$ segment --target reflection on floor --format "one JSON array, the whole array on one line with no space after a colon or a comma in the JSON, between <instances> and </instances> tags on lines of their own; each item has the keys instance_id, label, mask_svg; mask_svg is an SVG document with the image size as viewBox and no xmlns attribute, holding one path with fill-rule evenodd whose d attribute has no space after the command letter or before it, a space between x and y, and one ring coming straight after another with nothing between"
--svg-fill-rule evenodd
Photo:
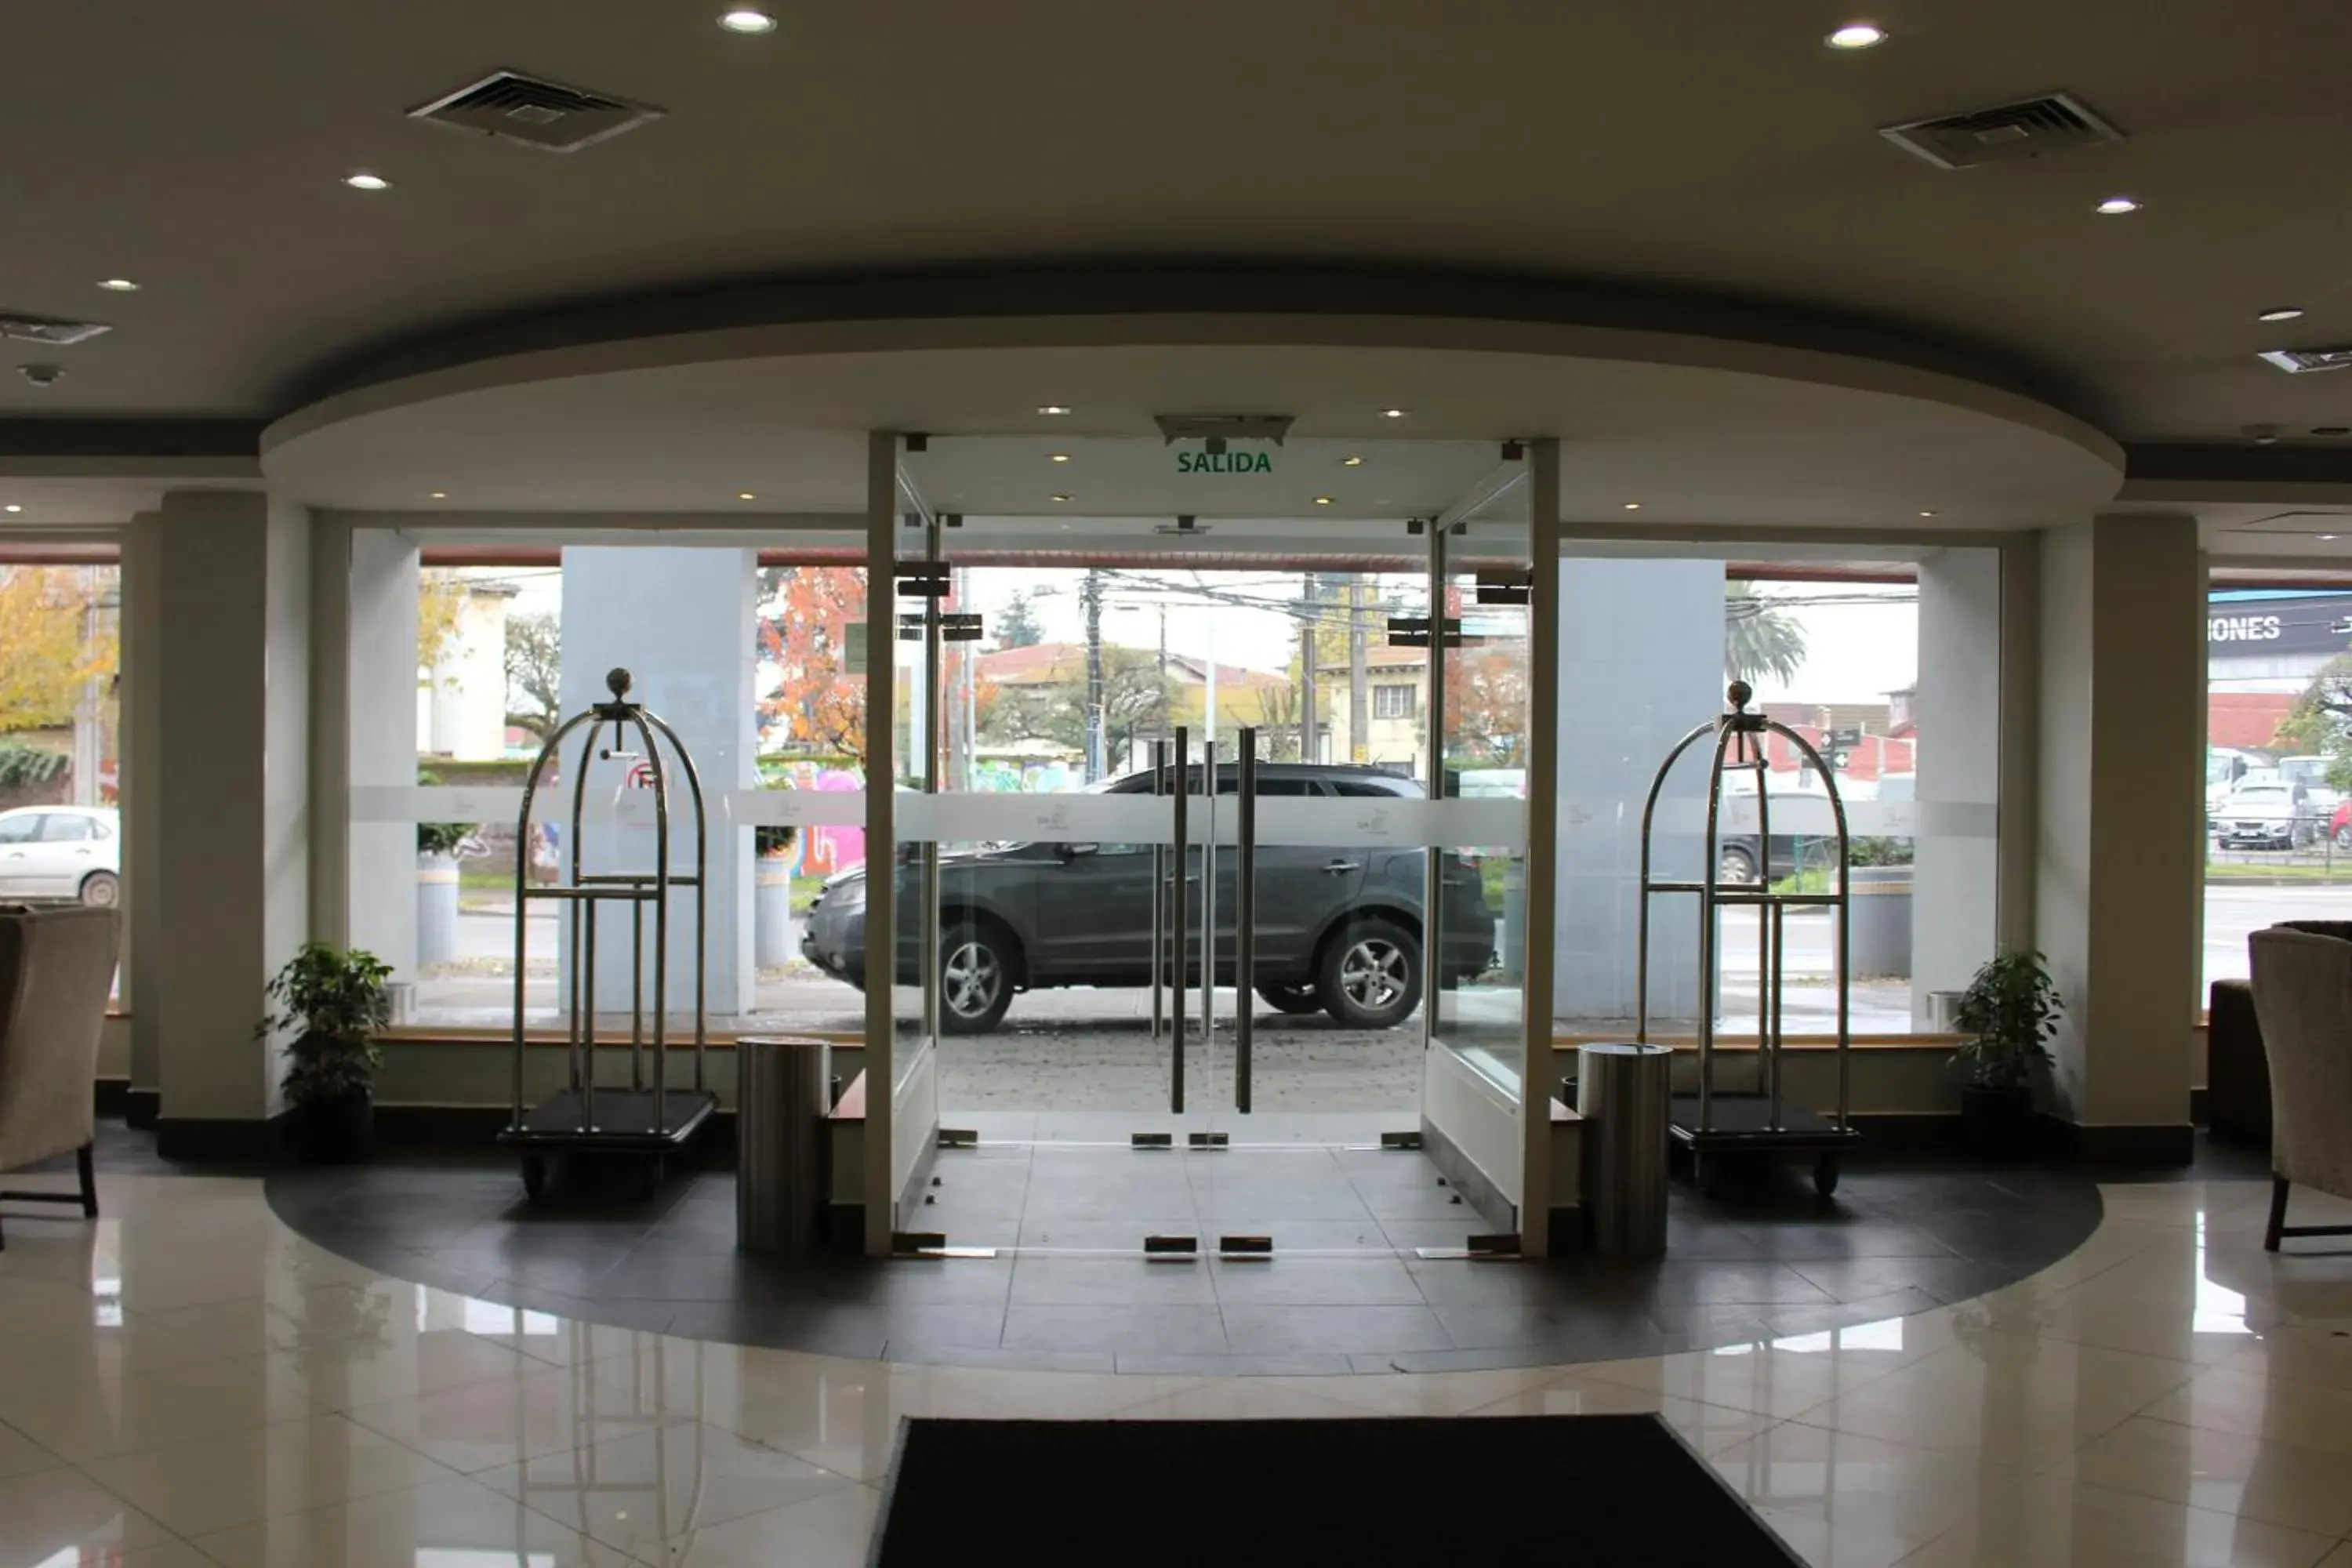
<instances>
[{"instance_id":1,"label":"reflection on floor","mask_svg":"<svg viewBox=\"0 0 2352 1568\"><path fill-rule=\"evenodd\" d=\"M1791 1325L1704 1351L1580 1364L1432 1373L1241 1378L1032 1373L839 1359L604 1328L486 1298L425 1287L307 1242L277 1219L255 1180L102 1172L103 1220L47 1213L10 1218L0 1269L0 1568L408 1567L433 1564L846 1568L860 1563L901 1416L1229 1418L1656 1411L1815 1565L2251 1564L2352 1568L2352 1247L2273 1258L2259 1249L2266 1183L2212 1180L2105 1188L2105 1217L2085 1242L2028 1279L1959 1303L1834 1329ZM378 1228L415 1238L450 1172L390 1171L373 1196ZM2298 1213L2344 1224L2352 1205L2298 1194ZM460 1179L504 1186L512 1173L475 1170ZM1677 1215L1679 1246L1700 1234L1688 1212Z\"/></svg>"},{"instance_id":2,"label":"reflection on floor","mask_svg":"<svg viewBox=\"0 0 2352 1568\"><path fill-rule=\"evenodd\" d=\"M1001 1248L995 1258L790 1264L733 1252L733 1177L718 1172L672 1183L652 1202L577 1183L541 1205L524 1203L511 1163L488 1155L442 1163L279 1171L269 1177L269 1199L284 1220L319 1244L390 1274L562 1317L698 1338L906 1362L1101 1371L1300 1374L1485 1368L1657 1353L1830 1329L1952 1302L2016 1279L2062 1257L2097 1224L2097 1195L2087 1179L2072 1170L1979 1172L1889 1163L1852 1171L1832 1206L1795 1179L1723 1203L1675 1192L1670 1257L1639 1263L1572 1257L1545 1264L1424 1259L1418 1249L1454 1247L1487 1226L1420 1153L1379 1149L1380 1119L1271 1115L1160 1118L1183 1143L1185 1125L1231 1130L1232 1148L1139 1151L1124 1146L1130 1118L1109 1112L973 1117L982 1146L941 1152L921 1223L958 1246ZM1146 1235L1194 1235L1207 1253L1224 1234L1271 1237L1272 1260L1147 1260Z\"/></svg>"}]
</instances>

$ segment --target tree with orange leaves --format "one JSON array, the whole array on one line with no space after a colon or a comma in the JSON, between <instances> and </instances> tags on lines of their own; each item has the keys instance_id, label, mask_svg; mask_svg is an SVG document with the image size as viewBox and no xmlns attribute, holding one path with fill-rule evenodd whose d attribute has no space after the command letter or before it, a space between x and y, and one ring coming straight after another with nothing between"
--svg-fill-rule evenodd
<instances>
[{"instance_id":1,"label":"tree with orange leaves","mask_svg":"<svg viewBox=\"0 0 2352 1568\"><path fill-rule=\"evenodd\" d=\"M830 754L848 757L862 766L866 756L866 679L848 672L848 639L855 626L862 636L866 600L866 570L848 566L800 565L761 568L756 632L759 656L781 667L782 678L776 690L760 702L762 720L781 723L792 742ZM887 647L868 657L889 658Z\"/></svg>"}]
</instances>

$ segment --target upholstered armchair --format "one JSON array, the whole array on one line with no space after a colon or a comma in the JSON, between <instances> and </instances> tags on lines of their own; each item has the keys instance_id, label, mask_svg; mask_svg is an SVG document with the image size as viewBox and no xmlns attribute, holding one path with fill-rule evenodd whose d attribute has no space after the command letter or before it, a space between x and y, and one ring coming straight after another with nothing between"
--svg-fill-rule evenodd
<instances>
[{"instance_id":1,"label":"upholstered armchair","mask_svg":"<svg viewBox=\"0 0 2352 1568\"><path fill-rule=\"evenodd\" d=\"M2340 1197L2352 1198L2352 921L2290 921L2256 931L2250 938L2254 1002L2269 1064L2273 1100L2272 1159L2274 1181L2264 1247L2276 1252L2283 1237L2352 1235L2352 1226L2286 1226L2289 1187L2295 1183Z\"/></svg>"},{"instance_id":2,"label":"upholstered armchair","mask_svg":"<svg viewBox=\"0 0 2352 1568\"><path fill-rule=\"evenodd\" d=\"M118 927L114 910L79 907L44 910L0 907L0 1173L69 1152L79 1153L79 1194L5 1190L0 1200L61 1203L79 1202L86 1216L98 1214L93 1160L94 1089L99 1046L117 960Z\"/></svg>"}]
</instances>

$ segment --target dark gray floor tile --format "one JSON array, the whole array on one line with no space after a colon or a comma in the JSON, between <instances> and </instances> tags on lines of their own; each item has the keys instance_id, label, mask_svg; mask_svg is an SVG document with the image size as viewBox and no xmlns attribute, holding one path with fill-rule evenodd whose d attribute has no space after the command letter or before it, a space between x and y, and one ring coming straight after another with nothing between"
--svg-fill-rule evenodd
<instances>
[{"instance_id":1,"label":"dark gray floor tile","mask_svg":"<svg viewBox=\"0 0 2352 1568\"><path fill-rule=\"evenodd\" d=\"M885 1360L930 1364L1054 1373L1110 1373L1118 1370L1117 1358L1110 1352L1051 1352L947 1343L941 1344L894 1340L886 1351Z\"/></svg>"},{"instance_id":2,"label":"dark gray floor tile","mask_svg":"<svg viewBox=\"0 0 2352 1568\"><path fill-rule=\"evenodd\" d=\"M1350 1357L1338 1352L1284 1355L1242 1355L1120 1354L1117 1359L1117 1371L1124 1374L1215 1377L1234 1376L1338 1376L1357 1371Z\"/></svg>"},{"instance_id":3,"label":"dark gray floor tile","mask_svg":"<svg viewBox=\"0 0 2352 1568\"><path fill-rule=\"evenodd\" d=\"M1789 1264L1731 1260L1710 1262L1673 1260L1659 1264L1647 1285L1651 1301L1760 1304L1808 1304L1830 1300L1830 1295Z\"/></svg>"},{"instance_id":4,"label":"dark gray floor tile","mask_svg":"<svg viewBox=\"0 0 2352 1568\"><path fill-rule=\"evenodd\" d=\"M1454 1348L1437 1316L1427 1306L1229 1306L1223 1309L1225 1334L1234 1352L1244 1354L1352 1353L1362 1352Z\"/></svg>"},{"instance_id":5,"label":"dark gray floor tile","mask_svg":"<svg viewBox=\"0 0 2352 1568\"><path fill-rule=\"evenodd\" d=\"M1838 1302L1852 1302L1915 1289L1943 1301L1957 1300L1999 1286L2002 1271L1968 1258L1947 1256L1924 1258L1871 1258L1792 1263L1788 1266Z\"/></svg>"},{"instance_id":6,"label":"dark gray floor tile","mask_svg":"<svg viewBox=\"0 0 2352 1568\"><path fill-rule=\"evenodd\" d=\"M1219 1355L1232 1350L1219 1310L1213 1306L1018 1306L1007 1310L1003 1343L1007 1350L1088 1352Z\"/></svg>"},{"instance_id":7,"label":"dark gray floor tile","mask_svg":"<svg viewBox=\"0 0 2352 1568\"><path fill-rule=\"evenodd\" d=\"M1024 1255L1016 1263L1011 1284L1011 1301L1017 1305L1090 1306L1124 1304L1214 1306L1219 1299L1206 1259L1158 1261L1142 1258L1072 1258Z\"/></svg>"},{"instance_id":8,"label":"dark gray floor tile","mask_svg":"<svg viewBox=\"0 0 2352 1568\"><path fill-rule=\"evenodd\" d=\"M1024 1218L1020 1227L1018 1245L1024 1247L1088 1252L1139 1253L1145 1236L1192 1236L1206 1246L1213 1245L1213 1237L1203 1229L1200 1217L1188 1210L1172 1215L1103 1219L1063 1218L1050 1216Z\"/></svg>"},{"instance_id":9,"label":"dark gray floor tile","mask_svg":"<svg viewBox=\"0 0 2352 1568\"><path fill-rule=\"evenodd\" d=\"M880 1310L881 1321L886 1339L885 1355L897 1357L901 1350L921 1346L952 1346L999 1349L1002 1345L1005 1311L1002 1305L973 1306L907 1303L893 1303Z\"/></svg>"},{"instance_id":10,"label":"dark gray floor tile","mask_svg":"<svg viewBox=\"0 0 2352 1568\"><path fill-rule=\"evenodd\" d=\"M1391 1258L1287 1258L1278 1255L1264 1260L1218 1260L1212 1268L1217 1302L1226 1307L1263 1305L1419 1306L1425 1303L1421 1289L1402 1263Z\"/></svg>"}]
</instances>

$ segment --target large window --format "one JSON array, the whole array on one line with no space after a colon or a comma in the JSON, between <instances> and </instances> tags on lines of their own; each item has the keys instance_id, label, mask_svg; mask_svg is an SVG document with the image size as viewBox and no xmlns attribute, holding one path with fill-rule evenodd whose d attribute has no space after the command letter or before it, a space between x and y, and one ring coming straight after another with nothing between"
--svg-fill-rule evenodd
<instances>
[{"instance_id":1,"label":"large window","mask_svg":"<svg viewBox=\"0 0 2352 1568\"><path fill-rule=\"evenodd\" d=\"M709 829L706 1005L714 1032L782 1027L856 1030L862 1017L857 992L803 957L803 916L825 878L862 865L864 681L852 632L866 613L863 567L642 534L586 536L536 549L473 547L462 540L364 531L354 540L352 939L394 963L398 1022L412 1027L504 1031L515 1017L519 929L522 1008L528 1025L555 1026L568 1005L569 906L516 898L517 876L543 886L565 874L575 847L588 871L652 865L650 772L598 741L579 806L579 845L571 843L583 731L573 731L541 781L528 830L518 829L523 780L556 725L604 696L608 670L628 668L636 697L681 732L701 780ZM599 1013L627 1005L628 931L607 929L597 937ZM673 904L672 976L691 973L690 924L684 898ZM671 778L674 858L691 857L684 782Z\"/></svg>"},{"instance_id":2,"label":"large window","mask_svg":"<svg viewBox=\"0 0 2352 1568\"><path fill-rule=\"evenodd\" d=\"M1777 735L1767 747L1771 818L1764 833L1751 777L1732 779L1721 815L1715 873L1721 881L1810 892L1827 885L1836 850L1827 785L1835 784L1852 835L1850 1019L1859 1039L1929 1030L1994 946L2000 606L1998 557L1994 550L1871 547L1731 557L1721 550L1573 545L1563 573L1557 1016L1566 1034L1620 1034L1635 1014L1642 816L1646 795L1669 748L1723 710L1730 679L1749 683L1757 708L1802 736L1827 764L1829 778ZM1715 973L1700 976L1696 899L1665 893L1651 900L1649 998L1654 1033L1687 1036L1705 1005L1728 1035L1753 1034L1765 982L1756 909L1719 910ZM1782 994L1788 1037L1827 1037L1835 1030L1835 923L1827 910L1792 910L1785 917ZM1692 747L1665 783L1656 809L1654 877L1692 880L1700 872L1712 738Z\"/></svg>"},{"instance_id":3,"label":"large window","mask_svg":"<svg viewBox=\"0 0 2352 1568\"><path fill-rule=\"evenodd\" d=\"M2206 627L2208 666L2203 984L2247 976L2250 931L2288 919L2352 920L2352 590L2316 582L2294 587L2246 585L2218 575L2210 592Z\"/></svg>"},{"instance_id":4,"label":"large window","mask_svg":"<svg viewBox=\"0 0 2352 1568\"><path fill-rule=\"evenodd\" d=\"M119 749L120 575L113 561L28 552L14 557L0 552L0 901L119 906L123 885Z\"/></svg>"}]
</instances>

